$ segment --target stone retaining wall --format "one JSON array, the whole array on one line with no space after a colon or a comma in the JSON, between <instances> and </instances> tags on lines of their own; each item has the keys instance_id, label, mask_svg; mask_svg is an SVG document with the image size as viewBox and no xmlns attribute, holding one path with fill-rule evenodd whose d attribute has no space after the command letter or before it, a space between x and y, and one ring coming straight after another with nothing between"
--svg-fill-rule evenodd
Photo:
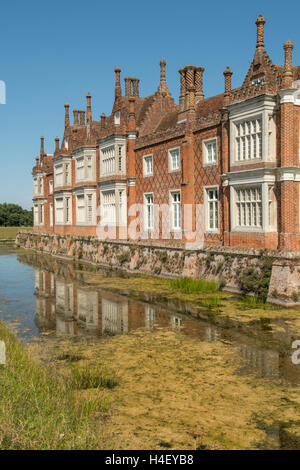
<instances>
[{"instance_id":1,"label":"stone retaining wall","mask_svg":"<svg viewBox=\"0 0 300 470\"><path fill-rule=\"evenodd\" d=\"M199 250L188 250L178 247L171 247L119 241L103 241L90 237L62 236L55 234L44 234L25 231L19 233L16 240L16 245L21 247L48 254L80 260L113 268L124 269L131 272L146 273L166 277L174 277L187 276L197 279L201 278L220 282L222 286L231 291L247 293L254 293L268 299L270 302L290 306L300 304L300 258L297 253L290 253L275 251L221 247L206 248Z\"/></svg>"}]
</instances>

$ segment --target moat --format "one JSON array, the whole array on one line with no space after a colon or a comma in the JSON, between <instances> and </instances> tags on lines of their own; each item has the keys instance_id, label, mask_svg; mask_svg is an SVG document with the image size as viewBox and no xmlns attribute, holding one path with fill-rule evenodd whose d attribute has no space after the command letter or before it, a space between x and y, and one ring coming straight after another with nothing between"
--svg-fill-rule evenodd
<instances>
[{"instance_id":1,"label":"moat","mask_svg":"<svg viewBox=\"0 0 300 470\"><path fill-rule=\"evenodd\" d=\"M118 279L126 284L126 274L97 268L97 277L109 279L107 290L89 281L92 268L84 264L76 264L48 256L6 246L0 248L0 317L35 354L46 363L56 362L57 350L62 348L92 351L93 357L97 354L119 368L122 376L122 359L136 369L134 373L140 376L147 368L144 362L139 371L138 356L144 353L143 360L155 357L152 342L162 348L156 358L157 374L152 381L163 381L163 377L159 377L159 370L168 364L175 340L181 362L177 378L172 372L172 381L180 381L185 365L184 355L189 350L198 352L194 373L192 358L189 366L188 377L193 383L193 394L201 394L196 400L206 400L206 406L226 408L231 400L233 409L225 420L224 431L237 411L234 397L237 390L222 393L223 384L217 379L219 373L223 380L229 375L231 385L235 380L235 387L241 386L241 395L246 384L251 391L243 404L249 414L246 420L254 428L244 442L232 444L234 438L218 438L211 423L209 427L216 443L222 442L221 448L226 447L227 440L236 448L300 448L299 414L300 366L292 363L292 342L300 337L299 326L287 309L274 308L274 318L264 310L250 321L219 314L223 308L203 310L202 318L196 318L184 313L185 306L177 302L167 302L159 295L132 295L131 289L118 291ZM184 445L172 430L170 440L177 446ZM235 297L231 294L226 302L232 309L236 308ZM196 410L201 423L205 423L205 414L209 409L205 410ZM203 380L202 388L206 382L208 389L203 389L203 398L197 385L198 379ZM259 403L260 398L255 398L257 393L266 394L266 403ZM199 362L206 360L205 371L198 370ZM126 428L131 420L125 418L120 427ZM237 421L242 433L250 433L243 428L244 424ZM273 408L269 410L270 402L269 395L273 397ZM188 393L183 400L194 400ZM148 414L154 404L148 402ZM146 390L142 389L138 392L144 396ZM182 407L182 403L177 403L175 408ZM138 339L138 344L130 344ZM128 372L123 381L128 380ZM211 379L215 385L211 388ZM187 418L191 410L186 413Z\"/></svg>"}]
</instances>

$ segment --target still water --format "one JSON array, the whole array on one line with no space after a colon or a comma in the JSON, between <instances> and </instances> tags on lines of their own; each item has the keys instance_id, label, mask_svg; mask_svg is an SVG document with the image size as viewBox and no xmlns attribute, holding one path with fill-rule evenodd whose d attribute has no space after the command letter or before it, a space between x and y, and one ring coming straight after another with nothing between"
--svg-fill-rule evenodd
<instances>
[{"instance_id":1,"label":"still water","mask_svg":"<svg viewBox=\"0 0 300 470\"><path fill-rule=\"evenodd\" d=\"M245 360L245 368L238 373L247 373L248 369L254 370L262 377L277 377L295 385L300 383L300 366L293 365L291 359L291 344L298 336L288 319L269 320L262 318L246 324L225 317L210 319L195 319L184 313L184 306L163 304L160 299L151 298L151 302L135 299L98 288L88 286L85 282L85 266L78 267L69 262L8 247L0 247L0 319L11 325L22 340L29 341L37 337L48 339L68 336L78 341L82 339L98 341L104 336L113 335L123 335L140 328L158 328L175 329L184 335L192 336L200 341L212 341L221 340L233 346ZM109 271L102 271L104 276L116 275Z\"/></svg>"}]
</instances>

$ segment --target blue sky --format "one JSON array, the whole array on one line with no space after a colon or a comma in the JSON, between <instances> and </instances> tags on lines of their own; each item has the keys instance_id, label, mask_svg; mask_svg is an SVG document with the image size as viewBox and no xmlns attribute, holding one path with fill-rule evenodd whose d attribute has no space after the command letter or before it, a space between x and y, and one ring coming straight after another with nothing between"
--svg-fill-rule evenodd
<instances>
[{"instance_id":1,"label":"blue sky","mask_svg":"<svg viewBox=\"0 0 300 470\"><path fill-rule=\"evenodd\" d=\"M64 118L64 103L70 103L70 109L84 109L86 104L85 97L88 91L92 94L93 119L98 119L102 112L110 113L113 100L114 69L117 64L121 69L122 87L124 76L135 76L140 78L140 92L143 97L156 91L159 80L159 62L162 57L167 61L166 73L168 86L177 101L180 87L178 69L189 64L204 66L204 94L210 96L222 92L224 87L223 72L228 64L234 73L232 80L232 87L241 85L255 51L256 31L255 20L261 12L266 19L265 32L266 49L274 63L283 64L283 52L282 45L288 38L294 42L293 64L300 64L300 43L299 30L300 2L288 2L286 10L282 3L271 1L255 1L244 3L240 1L214 1L202 2L198 0L107 1L98 0L22 1L12 0L1 4L0 54L0 79L6 82L6 105L0 104L0 202L15 202L27 208L31 208L32 188L31 169L39 152L39 137L44 134L46 151L53 154L54 138L62 135Z\"/></svg>"}]
</instances>

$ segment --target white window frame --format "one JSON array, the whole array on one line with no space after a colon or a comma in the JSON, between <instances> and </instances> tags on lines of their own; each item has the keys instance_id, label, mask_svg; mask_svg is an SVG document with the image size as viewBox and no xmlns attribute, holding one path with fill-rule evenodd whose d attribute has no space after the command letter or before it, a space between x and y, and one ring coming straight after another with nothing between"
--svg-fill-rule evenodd
<instances>
[{"instance_id":1,"label":"white window frame","mask_svg":"<svg viewBox=\"0 0 300 470\"><path fill-rule=\"evenodd\" d=\"M154 229L154 197L153 193L144 193L144 226L145 230L150 231ZM149 202L148 198L152 198L152 202ZM150 224L149 222L150 219Z\"/></svg>"},{"instance_id":2,"label":"white window frame","mask_svg":"<svg viewBox=\"0 0 300 470\"><path fill-rule=\"evenodd\" d=\"M143 155L143 177L146 177L153 176L153 154ZM151 171L148 171L148 161L152 162L151 163Z\"/></svg>"},{"instance_id":3,"label":"white window frame","mask_svg":"<svg viewBox=\"0 0 300 470\"><path fill-rule=\"evenodd\" d=\"M114 114L114 123L116 126L120 126L121 115L120 110L117 110Z\"/></svg>"},{"instance_id":4,"label":"white window frame","mask_svg":"<svg viewBox=\"0 0 300 470\"><path fill-rule=\"evenodd\" d=\"M264 226L264 210L263 191L262 184L250 184L252 185L234 187L234 221L235 219L234 228L238 231L262 231ZM255 224L250 222L254 220L260 221ZM260 198L256 196L260 193Z\"/></svg>"},{"instance_id":5,"label":"white window frame","mask_svg":"<svg viewBox=\"0 0 300 470\"><path fill-rule=\"evenodd\" d=\"M50 195L53 194L54 182L53 180L49 180L49 193Z\"/></svg>"},{"instance_id":6,"label":"white window frame","mask_svg":"<svg viewBox=\"0 0 300 470\"><path fill-rule=\"evenodd\" d=\"M180 171L181 165L180 157L181 159L181 157L180 146L168 149L168 162L169 172L175 172ZM173 163L173 159L172 152L175 152L173 151L178 151L178 167L177 165L174 169Z\"/></svg>"},{"instance_id":7,"label":"white window frame","mask_svg":"<svg viewBox=\"0 0 300 470\"><path fill-rule=\"evenodd\" d=\"M204 186L204 193L205 215L205 232L214 233L219 233L220 229L220 193L219 188L216 184L212 186ZM217 192L217 199L210 199L209 193L210 191ZM211 216L211 205L213 212L213 227L210 223L211 219L210 214ZM217 216L216 213L215 206L217 203Z\"/></svg>"},{"instance_id":8,"label":"white window frame","mask_svg":"<svg viewBox=\"0 0 300 470\"><path fill-rule=\"evenodd\" d=\"M171 230L174 231L182 231L182 205L181 194L181 190L172 190L169 192L170 206L170 222ZM175 205L180 207L178 216L179 214L179 221L180 223L175 225L174 220L175 222L174 210L174 206ZM179 194L180 200L178 205L178 201L174 202L174 196L176 195Z\"/></svg>"},{"instance_id":9,"label":"white window frame","mask_svg":"<svg viewBox=\"0 0 300 470\"><path fill-rule=\"evenodd\" d=\"M204 165L217 165L218 163L218 141L217 137L213 137L215 138L211 138L203 140L202 145L204 159L203 160ZM211 161L210 159L209 152L209 146L213 144L215 144L215 151L214 157Z\"/></svg>"},{"instance_id":10,"label":"white window frame","mask_svg":"<svg viewBox=\"0 0 300 470\"><path fill-rule=\"evenodd\" d=\"M76 216L76 225L83 226L92 226L96 225L96 189L90 190L92 189L86 189L75 192ZM79 215L81 215L82 219L79 218ZM78 203L80 199L80 206Z\"/></svg>"}]
</instances>

